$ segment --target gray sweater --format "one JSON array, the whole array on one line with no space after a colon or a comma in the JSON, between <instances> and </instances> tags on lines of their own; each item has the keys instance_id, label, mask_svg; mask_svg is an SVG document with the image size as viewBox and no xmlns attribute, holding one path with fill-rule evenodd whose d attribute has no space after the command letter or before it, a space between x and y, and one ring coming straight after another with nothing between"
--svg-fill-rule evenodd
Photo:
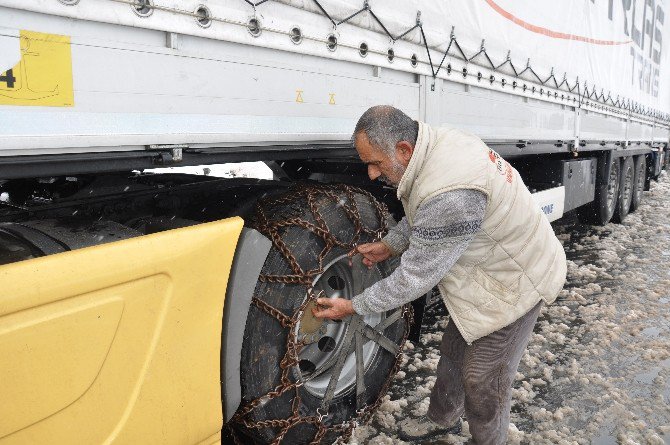
<instances>
[{"instance_id":1,"label":"gray sweater","mask_svg":"<svg viewBox=\"0 0 670 445\"><path fill-rule=\"evenodd\" d=\"M448 272L468 246L481 227L486 207L486 195L478 190L470 189L460 189L442 193L421 204L417 210L414 225L410 227L405 216L382 240L390 249L394 256L402 254L399 267L389 276L366 289L352 300L354 310L362 315L387 311L401 306L422 296L432 289Z\"/></svg>"}]
</instances>

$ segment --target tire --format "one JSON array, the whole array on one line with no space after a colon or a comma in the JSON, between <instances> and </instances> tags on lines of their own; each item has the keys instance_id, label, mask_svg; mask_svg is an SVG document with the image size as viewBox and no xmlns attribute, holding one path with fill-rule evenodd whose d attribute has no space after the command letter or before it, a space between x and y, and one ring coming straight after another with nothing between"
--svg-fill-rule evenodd
<instances>
[{"instance_id":1,"label":"tire","mask_svg":"<svg viewBox=\"0 0 670 445\"><path fill-rule=\"evenodd\" d=\"M616 208L612 220L617 223L621 223L623 221L630 211L635 181L635 164L632 157L626 157L622 164L620 179L618 198Z\"/></svg>"},{"instance_id":2,"label":"tire","mask_svg":"<svg viewBox=\"0 0 670 445\"><path fill-rule=\"evenodd\" d=\"M635 156L634 167L635 175L632 196L630 208L630 212L634 212L641 205L646 178L646 159L645 155Z\"/></svg>"},{"instance_id":3,"label":"tire","mask_svg":"<svg viewBox=\"0 0 670 445\"><path fill-rule=\"evenodd\" d=\"M601 225L606 225L612 218L616 209L618 200L620 180L620 164L618 159L612 158L609 164L599 162L598 167L609 167L607 173L605 180L598 179L594 200L590 203L577 209L577 215L580 221L585 224Z\"/></svg>"},{"instance_id":4,"label":"tire","mask_svg":"<svg viewBox=\"0 0 670 445\"><path fill-rule=\"evenodd\" d=\"M352 316L349 322L328 322L316 328L312 327L304 337L309 343L300 351L299 360L282 368L287 355L287 340L302 335L302 328L315 320L306 308L300 325L293 328L285 327L256 304L250 308L245 334L241 362L242 402L232 426L245 443L271 443L281 436L279 443L294 445L312 443L319 431L315 423L302 422L282 431L286 424L274 423L275 427L254 427L253 422L289 419L297 412L301 418L323 414L322 405L339 359L346 347L347 334L359 321L374 325L386 319L390 325L381 332L394 345L401 348L409 331L410 315L408 307L366 317ZM351 244L374 241L374 233L357 234L356 224L343 209L357 209L363 227L378 231L382 218L388 223L393 221L384 208L380 213L372 196L358 189L330 186L307 186L261 204L256 227L272 239L271 233L262 222L265 214L270 224L296 217L318 226L322 222L333 236L346 245L324 250L324 238L296 224L281 228L276 232L303 270L323 271L322 275L314 274L316 290L323 289L328 296L350 297L377 281L389 275L397 265L397 261L387 261L367 270L356 256L352 268L345 262ZM357 408L374 405L387 389L387 382L397 370L398 353L393 353L369 340L363 350L365 392L357 398L358 371L354 352L347 354L328 412L323 425L343 425L357 417ZM306 300L306 285L277 282L261 279L254 290L256 298L289 316L297 313ZM275 240L260 275L295 275L279 245ZM241 416L247 406L282 386L282 370L289 381L304 380L301 387L293 388L274 398L267 400ZM328 431L316 443L329 444L342 435L342 431ZM318 210L319 218L310 210L310 205ZM317 258L325 253L320 264ZM351 350L358 350L353 342ZM294 403L300 404L294 412Z\"/></svg>"}]
</instances>

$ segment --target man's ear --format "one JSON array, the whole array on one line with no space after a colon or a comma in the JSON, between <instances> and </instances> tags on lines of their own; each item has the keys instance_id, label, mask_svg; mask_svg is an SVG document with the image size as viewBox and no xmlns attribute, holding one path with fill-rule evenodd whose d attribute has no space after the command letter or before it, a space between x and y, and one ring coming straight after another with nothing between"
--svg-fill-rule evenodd
<instances>
[{"instance_id":1,"label":"man's ear","mask_svg":"<svg viewBox=\"0 0 670 445\"><path fill-rule=\"evenodd\" d=\"M396 155L398 159L404 166L408 165L414 150L414 146L407 141L399 141L396 145Z\"/></svg>"}]
</instances>

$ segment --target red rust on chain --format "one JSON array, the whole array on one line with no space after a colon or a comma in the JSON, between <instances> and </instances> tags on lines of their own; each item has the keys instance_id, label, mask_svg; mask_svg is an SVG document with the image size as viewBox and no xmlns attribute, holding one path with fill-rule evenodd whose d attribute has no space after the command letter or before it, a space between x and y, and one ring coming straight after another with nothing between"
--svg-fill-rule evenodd
<instances>
[{"instance_id":1,"label":"red rust on chain","mask_svg":"<svg viewBox=\"0 0 670 445\"><path fill-rule=\"evenodd\" d=\"M251 303L264 313L278 321L283 328L287 329L286 352L280 363L281 374L279 385L265 395L244 403L235 414L227 426L236 445L243 443L232 428L232 424L240 424L249 429L275 428L279 430L270 444L280 445L290 429L299 424L310 424L316 426L317 430L309 445L319 445L328 432L338 433L337 443L348 441L357 422L367 422L374 411L381 403L382 396L388 391L392 378L400 367L401 348L396 355L394 364L375 402L357 411L358 417L330 427L324 421L325 415L300 416L299 409L301 404L300 389L303 381L292 381L289 374L292 368L298 365L300 349L305 345L297 339L294 330L309 303L317 299L312 286L313 279L324 272L324 260L334 246L351 250L360 240L362 235L367 235L378 241L387 231L386 217L387 211L384 205L376 201L370 193L362 189L346 185L305 185L295 188L285 196L263 200L257 204L255 228L270 239L274 248L281 253L293 274L281 275L261 275L259 280L263 282L306 285L307 299L289 316L255 296ZM279 231L289 227L300 227L323 239L325 245L317 258L318 267L310 270L304 270L281 237ZM339 206L354 225L355 233L351 240L341 241L332 234L319 210L319 205L325 200L329 200ZM291 416L287 418L252 421L246 417L262 403L276 398L290 391L295 392L291 408ZM266 214L265 209L287 204L297 204L301 199L306 201L314 222L296 217L274 220ZM377 229L369 228L363 224L355 199L355 193L366 197L373 206L380 225ZM406 323L401 345L406 341L413 316L411 306L403 307L403 317Z\"/></svg>"}]
</instances>

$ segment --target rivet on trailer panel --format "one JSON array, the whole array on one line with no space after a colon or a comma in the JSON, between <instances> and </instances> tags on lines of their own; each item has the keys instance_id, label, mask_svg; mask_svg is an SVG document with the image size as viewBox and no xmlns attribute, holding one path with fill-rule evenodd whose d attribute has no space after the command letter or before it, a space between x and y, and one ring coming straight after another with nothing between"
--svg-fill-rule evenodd
<instances>
[{"instance_id":1,"label":"rivet on trailer panel","mask_svg":"<svg viewBox=\"0 0 670 445\"><path fill-rule=\"evenodd\" d=\"M136 2L130 5L132 10L136 14L141 17L146 17L150 16L153 12L153 5L151 0L136 0Z\"/></svg>"},{"instance_id":2,"label":"rivet on trailer panel","mask_svg":"<svg viewBox=\"0 0 670 445\"><path fill-rule=\"evenodd\" d=\"M365 42L361 42L359 45L359 55L362 57L366 57L368 53L369 47L368 49L368 44Z\"/></svg>"},{"instance_id":3,"label":"rivet on trailer panel","mask_svg":"<svg viewBox=\"0 0 670 445\"><path fill-rule=\"evenodd\" d=\"M248 21L247 25L247 29L250 34L254 37L257 37L261 35L262 31L261 23L258 19L257 17L251 17Z\"/></svg>"},{"instance_id":4,"label":"rivet on trailer panel","mask_svg":"<svg viewBox=\"0 0 670 445\"><path fill-rule=\"evenodd\" d=\"M194 12L196 23L203 28L208 28L212 23L211 13L208 7L204 5L199 5Z\"/></svg>"},{"instance_id":5,"label":"rivet on trailer panel","mask_svg":"<svg viewBox=\"0 0 670 445\"><path fill-rule=\"evenodd\" d=\"M303 39L302 31L301 30L298 26L293 26L289 32L289 36L292 42L297 45L301 43Z\"/></svg>"},{"instance_id":6,"label":"rivet on trailer panel","mask_svg":"<svg viewBox=\"0 0 670 445\"><path fill-rule=\"evenodd\" d=\"M329 50L334 52L337 48L338 43L338 39L336 35L331 33L327 37L326 45Z\"/></svg>"}]
</instances>

